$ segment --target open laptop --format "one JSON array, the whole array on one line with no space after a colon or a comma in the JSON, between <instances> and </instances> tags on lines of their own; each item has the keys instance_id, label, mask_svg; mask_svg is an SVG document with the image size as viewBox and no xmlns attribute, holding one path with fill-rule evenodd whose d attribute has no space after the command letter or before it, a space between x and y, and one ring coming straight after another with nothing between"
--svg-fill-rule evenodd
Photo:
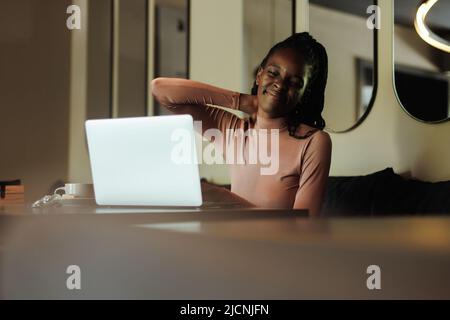
<instances>
[{"instance_id":1,"label":"open laptop","mask_svg":"<svg viewBox=\"0 0 450 320\"><path fill-rule=\"evenodd\" d=\"M199 207L203 205L192 115L168 115L162 116L92 120L87 120L85 124L96 203L100 205L170 207Z\"/></svg>"}]
</instances>

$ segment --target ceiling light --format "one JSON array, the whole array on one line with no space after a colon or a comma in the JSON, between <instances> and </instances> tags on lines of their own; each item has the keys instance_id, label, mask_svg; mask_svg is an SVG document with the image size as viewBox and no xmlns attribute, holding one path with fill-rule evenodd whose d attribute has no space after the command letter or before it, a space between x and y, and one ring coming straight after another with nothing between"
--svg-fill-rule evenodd
<instances>
[{"instance_id":1,"label":"ceiling light","mask_svg":"<svg viewBox=\"0 0 450 320\"><path fill-rule=\"evenodd\" d=\"M417 11L416 16L414 23L415 28L420 37L426 42L432 46L444 51L450 53L450 43L446 40L440 37L433 32L429 29L425 22L426 17L431 8L435 5L438 0L425 0L419 7Z\"/></svg>"}]
</instances>

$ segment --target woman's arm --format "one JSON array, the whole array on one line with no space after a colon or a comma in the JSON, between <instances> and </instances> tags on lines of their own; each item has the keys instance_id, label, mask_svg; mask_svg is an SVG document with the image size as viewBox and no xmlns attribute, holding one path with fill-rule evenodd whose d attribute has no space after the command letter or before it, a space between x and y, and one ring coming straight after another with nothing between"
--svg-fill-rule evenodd
<instances>
[{"instance_id":1,"label":"woman's arm","mask_svg":"<svg viewBox=\"0 0 450 320\"><path fill-rule=\"evenodd\" d=\"M203 200L220 204L220 203L227 204L231 203L243 208L256 208L256 205L222 187L218 186L205 182L201 182Z\"/></svg>"},{"instance_id":2,"label":"woman's arm","mask_svg":"<svg viewBox=\"0 0 450 320\"><path fill-rule=\"evenodd\" d=\"M296 209L308 209L310 216L315 217L320 215L322 203L324 198L330 168L332 143L329 135L323 131L319 131L313 135L309 144L305 150L302 160L299 188L297 192L293 208Z\"/></svg>"},{"instance_id":3,"label":"woman's arm","mask_svg":"<svg viewBox=\"0 0 450 320\"><path fill-rule=\"evenodd\" d=\"M179 114L191 114L195 120L202 121L202 125L203 131L211 128L224 129L231 120L236 116L225 110L217 107L218 106L242 111L246 113L252 114L254 110L254 106L256 99L252 96L187 79L173 78L156 78L151 83L151 92L158 102L172 112Z\"/></svg>"}]
</instances>

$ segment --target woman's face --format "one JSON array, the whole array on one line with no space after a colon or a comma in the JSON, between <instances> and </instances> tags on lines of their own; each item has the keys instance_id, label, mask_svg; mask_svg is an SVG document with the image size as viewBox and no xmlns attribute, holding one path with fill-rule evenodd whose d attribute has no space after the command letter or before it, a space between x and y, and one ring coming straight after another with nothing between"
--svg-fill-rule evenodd
<instances>
[{"instance_id":1,"label":"woman's face","mask_svg":"<svg viewBox=\"0 0 450 320\"><path fill-rule=\"evenodd\" d=\"M285 116L293 110L297 104L301 96L301 92L303 87L304 61L302 57L292 49L288 48L284 48L278 50L270 56L264 68L260 68L256 77L256 82L258 86L257 96L258 104L258 109L262 109L268 116L272 118Z\"/></svg>"}]
</instances>

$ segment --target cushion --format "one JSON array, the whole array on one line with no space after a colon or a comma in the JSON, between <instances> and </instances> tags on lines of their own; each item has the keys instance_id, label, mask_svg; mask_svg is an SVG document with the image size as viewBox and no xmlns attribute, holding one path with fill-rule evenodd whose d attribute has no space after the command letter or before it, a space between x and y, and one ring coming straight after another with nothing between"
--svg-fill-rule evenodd
<instances>
[{"instance_id":1,"label":"cushion","mask_svg":"<svg viewBox=\"0 0 450 320\"><path fill-rule=\"evenodd\" d=\"M438 214L450 214L450 181L433 183L416 180L403 179L400 175L395 174L392 168L385 168L387 169L363 176L345 177L329 177L322 212L323 216L386 215Z\"/></svg>"}]
</instances>

